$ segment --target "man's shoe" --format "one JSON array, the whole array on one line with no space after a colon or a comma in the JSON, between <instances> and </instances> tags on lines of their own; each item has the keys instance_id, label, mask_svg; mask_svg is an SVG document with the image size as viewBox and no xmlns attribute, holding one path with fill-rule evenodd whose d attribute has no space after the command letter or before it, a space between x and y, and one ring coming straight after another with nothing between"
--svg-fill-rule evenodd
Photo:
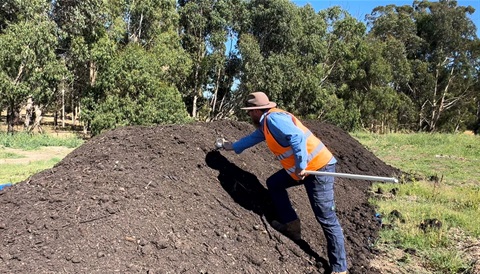
<instances>
[{"instance_id":1,"label":"man's shoe","mask_svg":"<svg viewBox=\"0 0 480 274\"><path fill-rule=\"evenodd\" d=\"M344 272L333 272L330 274L347 274L347 271L342 271Z\"/></svg>"},{"instance_id":2,"label":"man's shoe","mask_svg":"<svg viewBox=\"0 0 480 274\"><path fill-rule=\"evenodd\" d=\"M272 221L272 227L274 228L285 235L293 240L300 240L301 238L301 224L299 219L295 220L285 224L279 222L275 220Z\"/></svg>"}]
</instances>

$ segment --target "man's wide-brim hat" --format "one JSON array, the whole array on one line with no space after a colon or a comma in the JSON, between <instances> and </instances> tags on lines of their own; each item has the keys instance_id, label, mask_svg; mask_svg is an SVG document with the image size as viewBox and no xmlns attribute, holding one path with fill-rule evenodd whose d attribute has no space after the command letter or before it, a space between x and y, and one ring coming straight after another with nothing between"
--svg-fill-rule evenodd
<instances>
[{"instance_id":1,"label":"man's wide-brim hat","mask_svg":"<svg viewBox=\"0 0 480 274\"><path fill-rule=\"evenodd\" d=\"M277 104L274 102L270 102L269 99L265 93L261 92L255 92L248 95L246 103L246 107L240 108L245 110L260 109L268 109L276 107Z\"/></svg>"}]
</instances>

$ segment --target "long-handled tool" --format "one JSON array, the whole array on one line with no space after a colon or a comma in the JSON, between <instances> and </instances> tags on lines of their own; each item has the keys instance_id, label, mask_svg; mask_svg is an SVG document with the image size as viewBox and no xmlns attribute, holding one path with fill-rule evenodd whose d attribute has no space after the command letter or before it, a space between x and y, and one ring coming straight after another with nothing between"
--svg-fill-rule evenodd
<instances>
[{"instance_id":1,"label":"long-handled tool","mask_svg":"<svg viewBox=\"0 0 480 274\"><path fill-rule=\"evenodd\" d=\"M374 181L389 182L398 183L398 179L395 178L374 176L362 175L354 174L340 173L332 172L310 171L306 171L307 174L316 175L326 175L330 176L348 178L352 179L369 180ZM216 149L220 149L224 147L224 145L225 139L221 138L217 138L215 142L215 145Z\"/></svg>"},{"instance_id":2,"label":"long-handled tool","mask_svg":"<svg viewBox=\"0 0 480 274\"><path fill-rule=\"evenodd\" d=\"M312 171L308 171L307 169L306 173L308 174L315 175L325 175L329 176L346 178L364 180L378 181L385 182L389 182L398 183L398 179L397 179L393 177L382 177L378 176L360 175L356 174L340 173L332 172Z\"/></svg>"}]
</instances>

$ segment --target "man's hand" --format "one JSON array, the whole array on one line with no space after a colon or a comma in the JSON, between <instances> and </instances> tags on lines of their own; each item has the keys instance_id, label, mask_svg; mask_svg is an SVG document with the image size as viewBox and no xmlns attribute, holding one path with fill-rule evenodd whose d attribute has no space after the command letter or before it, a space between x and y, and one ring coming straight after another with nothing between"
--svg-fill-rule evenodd
<instances>
[{"instance_id":1,"label":"man's hand","mask_svg":"<svg viewBox=\"0 0 480 274\"><path fill-rule=\"evenodd\" d=\"M224 141L223 146L224 149L228 151L234 150L233 149L233 143L228 141Z\"/></svg>"},{"instance_id":2,"label":"man's hand","mask_svg":"<svg viewBox=\"0 0 480 274\"><path fill-rule=\"evenodd\" d=\"M299 180L303 180L305 178L306 174L306 173L305 169L296 169L295 174L296 172L296 175L301 179Z\"/></svg>"}]
</instances>

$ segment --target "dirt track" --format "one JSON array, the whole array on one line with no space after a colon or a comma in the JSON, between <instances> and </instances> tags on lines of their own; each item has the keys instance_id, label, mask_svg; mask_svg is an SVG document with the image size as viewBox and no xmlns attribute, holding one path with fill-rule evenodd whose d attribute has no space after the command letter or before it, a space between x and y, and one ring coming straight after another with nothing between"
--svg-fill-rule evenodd
<instances>
[{"instance_id":1,"label":"dirt track","mask_svg":"<svg viewBox=\"0 0 480 274\"><path fill-rule=\"evenodd\" d=\"M40 149L31 151L19 149L5 148L1 148L3 152L8 153L12 153L21 157L17 158L0 159L0 164L28 164L32 162L39 161L45 161L49 160L53 158L57 158L61 159L74 150L71 148L63 147L57 146L59 147L50 146L48 147L44 147Z\"/></svg>"},{"instance_id":2,"label":"dirt track","mask_svg":"<svg viewBox=\"0 0 480 274\"><path fill-rule=\"evenodd\" d=\"M302 220L304 241L296 243L274 230L269 224L274 215L264 182L266 178L280 167L264 144L250 149L239 155L229 152L212 150L215 138L238 139L254 129L250 124L230 121L221 121L212 123L150 127L127 127L114 130L91 139L71 153L53 168L34 175L28 180L0 192L0 272L5 273L147 273L325 273L326 246L323 234L311 211L304 188L298 187L290 190L291 199ZM368 265L375 252L372 248L380 225L374 219L375 210L367 203L371 182L336 178L336 198L339 217L345 232L350 273L379 273ZM401 172L382 162L345 132L330 125L313 122L305 122L326 144L339 159L338 172L394 177Z\"/></svg>"}]
</instances>

